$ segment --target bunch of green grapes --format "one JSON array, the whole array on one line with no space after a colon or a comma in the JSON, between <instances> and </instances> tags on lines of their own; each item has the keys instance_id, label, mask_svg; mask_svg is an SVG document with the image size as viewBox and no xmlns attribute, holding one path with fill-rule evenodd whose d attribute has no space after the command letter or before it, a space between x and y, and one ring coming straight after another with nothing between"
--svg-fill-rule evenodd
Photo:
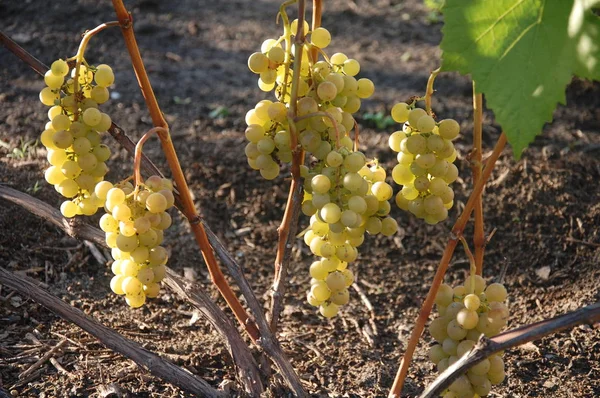
<instances>
[{"instance_id":1,"label":"bunch of green grapes","mask_svg":"<svg viewBox=\"0 0 600 398\"><path fill-rule=\"evenodd\" d=\"M299 142L305 151L319 160L323 160L331 151L344 147L352 151L354 141L347 135L355 127L355 121L352 115L360 109L362 99L370 97L374 91L374 86L371 80L364 78L356 80L356 76L361 69L357 60L349 59L344 53L336 53L329 58L322 52L326 59L314 62L309 56L309 51L313 48L326 48L332 39L326 28L317 28L311 33L306 22L304 31L309 33L310 39L303 45L297 92L297 116L304 119L296 121L295 126ZM276 40L268 39L261 45L261 52L253 53L247 62L251 71L260 75L259 86L263 91L274 91L277 101L263 100L247 113L245 119L248 126L245 133L248 143L245 150L249 165L254 169L259 170L264 178L271 180L279 176L280 164L291 162L292 154L288 114L291 91L294 58L292 48L284 49L285 35ZM297 20L291 23L291 31L295 33Z\"/></svg>"},{"instance_id":2,"label":"bunch of green grapes","mask_svg":"<svg viewBox=\"0 0 600 398\"><path fill-rule=\"evenodd\" d=\"M75 76L75 69L70 70L66 61L60 59L53 62L44 79L47 86L40 93L39 97L41 102L49 107L48 116L50 120L41 135L41 141L48 151L47 158L51 166L45 172L45 179L64 197L70 199L63 202L60 208L63 215L69 218L78 215L93 215L104 203L94 193L95 186L103 179L108 170L106 163L112 153L106 145L101 144L100 133L108 130L111 125L111 118L106 114L98 110L98 106L109 99L108 87L114 82L114 74L108 65L89 66L80 65L79 76ZM78 79L78 89L75 93L74 79Z\"/></svg>"},{"instance_id":3,"label":"bunch of green grapes","mask_svg":"<svg viewBox=\"0 0 600 398\"><path fill-rule=\"evenodd\" d=\"M114 293L125 296L127 304L134 308L142 306L146 301L146 297L153 298L158 296L160 288L159 283L165 276L168 255L166 249L160 245L163 240L163 231L171 225L172 220L167 211L174 205L173 186L170 180L153 175L135 189L129 182L115 186L105 180L96 185L95 194L105 202L106 213L100 219L100 227L106 234L107 245L111 248L114 261L112 265L113 276L110 285Z\"/></svg>"},{"instance_id":4,"label":"bunch of green grapes","mask_svg":"<svg viewBox=\"0 0 600 398\"><path fill-rule=\"evenodd\" d=\"M310 216L310 225L304 235L304 240L313 254L322 258L312 263L310 270L312 280L308 301L311 305L319 307L322 315L330 318L337 314L339 306L348 303L348 287L352 283L353 273L347 269L348 263L355 261L358 256L358 248L364 241L365 233L391 236L398 230L397 221L388 215L391 207L389 201L393 194L392 187L385 182L386 174L384 169L376 164L369 167L366 163L365 156L360 152L351 152L344 148L338 151L331 151L324 161L318 162L313 170L303 169L305 180L305 196L302 206L303 213Z\"/></svg>"},{"instance_id":5,"label":"bunch of green grapes","mask_svg":"<svg viewBox=\"0 0 600 398\"><path fill-rule=\"evenodd\" d=\"M318 308L324 317L334 317L340 307L349 301L348 289L354 278L347 264L357 259L359 246L363 243L365 233L391 235L399 229L396 221L388 215L391 207L389 201L393 195L392 187L385 182L386 176L384 169L375 164L368 164L368 160L362 152L357 152L350 134L356 124L353 114L360 109L362 99L369 98L374 92L374 84L370 79L356 77L360 70L360 63L340 52L328 57L323 50L331 43L331 35L327 29L320 27L311 32L305 21L304 30L308 36L303 46L300 65L293 65L295 48L284 48L287 42L285 34L277 40L269 39L262 44L261 51L251 55L248 61L249 70L260 75L258 85L262 91L274 91L276 101L262 100L246 114L247 128L245 132L248 143L245 149L249 165L267 179L275 179L279 174L281 163L292 162L292 150L302 150L307 154L309 167L301 165L301 174L304 179L304 199L301 210L312 219L303 237L312 253L320 258L311 265L312 282L307 297L310 304ZM289 113L293 73L299 73L295 127L299 148L292 148ZM324 59L318 60L312 59L309 54L315 47ZM297 20L290 25L291 33L296 34Z\"/></svg>"},{"instance_id":6,"label":"bunch of green grapes","mask_svg":"<svg viewBox=\"0 0 600 398\"><path fill-rule=\"evenodd\" d=\"M476 275L467 278L464 285L460 285L454 288L446 284L442 284L435 299L439 316L431 322L429 329L430 333L437 343L429 349L429 357L436 365L440 373L473 348L482 334L488 337L498 334L507 323L509 314L508 309L504 302L507 297L507 292L504 286L498 283L493 283L486 287L485 279ZM491 386L501 383L505 377L504 363L501 353L496 353L474 366L469 371L454 382L444 394L443 398L469 398L487 396L490 392Z\"/></svg>"},{"instance_id":7,"label":"bunch of green grapes","mask_svg":"<svg viewBox=\"0 0 600 398\"><path fill-rule=\"evenodd\" d=\"M398 163L392 171L393 180L398 184L403 186L396 196L396 203L399 208L409 211L429 224L436 224L448 218L448 210L453 206L454 192L449 185L458 178L458 169L453 163L457 156L452 140L458 137L460 129L459 123L452 119L447 119L437 122L421 108L415 108L404 103L397 103L392 109L391 116L397 123L404 123L403 130L394 132L389 139L389 145L391 149L398 153L397 157Z\"/></svg>"}]
</instances>

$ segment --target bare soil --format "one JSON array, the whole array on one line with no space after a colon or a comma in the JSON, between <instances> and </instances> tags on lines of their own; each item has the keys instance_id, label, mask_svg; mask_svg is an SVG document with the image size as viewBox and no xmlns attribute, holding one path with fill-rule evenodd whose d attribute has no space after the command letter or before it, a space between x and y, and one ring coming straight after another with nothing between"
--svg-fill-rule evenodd
<instances>
[{"instance_id":1,"label":"bare soil","mask_svg":"<svg viewBox=\"0 0 600 398\"><path fill-rule=\"evenodd\" d=\"M278 36L277 1L182 1L135 0L126 2L134 16L139 45L201 213L243 265L257 295L267 303L272 279L277 232L289 184L285 174L269 183L247 166L244 154L244 113L266 95L257 90L255 76L247 70L246 59L264 39ZM600 297L600 84L576 80L567 88L568 105L558 107L554 120L517 162L509 149L502 156L485 193L486 233L495 232L487 247L484 275L491 281L506 269L504 281L510 293L510 328L548 318L598 301ZM311 255L298 240L291 267L291 278L280 330L281 343L313 396L350 397L385 397L452 226L472 187L467 155L470 147L471 87L468 78L450 73L438 77L433 109L439 116L459 119L465 134L457 141L461 179L455 186L457 200L448 222L430 227L397 209L392 211L402 228L394 238L368 238L354 267L360 288L374 307L372 314L354 290L350 304L334 320L321 319L305 301ZM26 274L47 284L52 292L103 323L216 385L236 377L223 342L204 319L195 319L192 307L167 291L142 309L131 310L109 291L110 267L95 261L86 246L12 204L0 201L0 266ZM0 386L22 397L98 397L111 382L118 387L120 397L180 397L186 394L137 368L131 361L102 347L95 339L31 301L0 286ZM421 2L385 0L351 1L333 0L326 2L322 24L330 29L334 39L329 52L342 51L362 62L361 76L372 78L378 90L372 99L364 102L358 120L367 113L388 112L392 102L423 94L429 71L438 66L442 22L433 20ZM582 326L506 352L507 380L492 393L493 397L600 397L600 329L596 326ZM36 97L44 81L4 48L0 53L0 182L58 206L59 196L44 180L45 150L38 144L20 156L12 150L38 138L46 119L46 110ZM75 53L81 33L115 17L108 1L47 2L30 0L0 2L0 27L46 64ZM130 136L139 138L151 125L118 29L109 29L93 39L86 58L93 63L109 63L116 71L115 98L104 108ZM190 273L223 305L181 217L175 215L176 225L167 235L172 268ZM404 396L416 396L436 375L425 354L432 340L426 333L413 361ZM394 159L386 144L388 133L362 123L362 149L391 169ZM65 372L47 362L27 378L18 376L66 336L70 340L56 357ZM110 161L112 180L125 178L132 172L126 153L111 142L114 154ZM469 265L461 248L455 255L446 281L463 281ZM484 145L489 152L500 132L491 113L485 113ZM157 142L145 145L153 161L165 167ZM208 115L221 106L224 115L217 119ZM284 390L274 386L269 395L282 396Z\"/></svg>"}]
</instances>

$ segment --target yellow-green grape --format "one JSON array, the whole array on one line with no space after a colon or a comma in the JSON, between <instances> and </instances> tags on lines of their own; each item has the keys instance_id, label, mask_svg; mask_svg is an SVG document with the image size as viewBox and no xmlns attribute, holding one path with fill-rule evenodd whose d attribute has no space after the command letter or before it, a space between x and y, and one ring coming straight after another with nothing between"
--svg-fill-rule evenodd
<instances>
[{"instance_id":1,"label":"yellow-green grape","mask_svg":"<svg viewBox=\"0 0 600 398\"><path fill-rule=\"evenodd\" d=\"M331 35L329 31L323 27L319 27L312 31L310 36L311 42L314 46L321 48L326 48L330 44L331 40Z\"/></svg>"},{"instance_id":2,"label":"yellow-green grape","mask_svg":"<svg viewBox=\"0 0 600 398\"><path fill-rule=\"evenodd\" d=\"M94 79L97 85L101 87L107 87L113 84L114 80L114 74L110 66L105 64L97 65L97 69L94 76Z\"/></svg>"},{"instance_id":3,"label":"yellow-green grape","mask_svg":"<svg viewBox=\"0 0 600 398\"><path fill-rule=\"evenodd\" d=\"M460 126L456 120L452 119L445 119L440 122L438 128L439 133L441 137L448 140L452 140L458 137L460 130Z\"/></svg>"},{"instance_id":4,"label":"yellow-green grape","mask_svg":"<svg viewBox=\"0 0 600 398\"><path fill-rule=\"evenodd\" d=\"M121 275L116 275L111 279L110 286L111 290L118 295L122 295L126 293L123 289L123 282L126 277L125 277Z\"/></svg>"},{"instance_id":5,"label":"yellow-green grape","mask_svg":"<svg viewBox=\"0 0 600 398\"><path fill-rule=\"evenodd\" d=\"M331 318L337 315L337 314L339 310L339 306L336 304L332 302L325 303L321 304L320 309L319 308L321 315L322 315L327 318Z\"/></svg>"},{"instance_id":6,"label":"yellow-green grape","mask_svg":"<svg viewBox=\"0 0 600 398\"><path fill-rule=\"evenodd\" d=\"M401 102L396 104L392 107L391 114L392 119L398 123L404 123L408 121L408 117L410 112L410 110L409 106L405 103Z\"/></svg>"},{"instance_id":7,"label":"yellow-green grape","mask_svg":"<svg viewBox=\"0 0 600 398\"><path fill-rule=\"evenodd\" d=\"M507 293L506 289L502 284L498 283L491 283L485 290L486 297L490 301L501 302L505 301L507 297Z\"/></svg>"},{"instance_id":8,"label":"yellow-green grape","mask_svg":"<svg viewBox=\"0 0 600 398\"><path fill-rule=\"evenodd\" d=\"M144 291L140 291L140 293L132 295L128 294L126 296L126 302L130 307L134 308L138 308L142 306L146 301L146 295L142 292Z\"/></svg>"},{"instance_id":9,"label":"yellow-green grape","mask_svg":"<svg viewBox=\"0 0 600 398\"><path fill-rule=\"evenodd\" d=\"M71 218L75 216L77 213L78 205L71 201L66 201L61 204L60 209L61 212L63 216L67 218Z\"/></svg>"}]
</instances>

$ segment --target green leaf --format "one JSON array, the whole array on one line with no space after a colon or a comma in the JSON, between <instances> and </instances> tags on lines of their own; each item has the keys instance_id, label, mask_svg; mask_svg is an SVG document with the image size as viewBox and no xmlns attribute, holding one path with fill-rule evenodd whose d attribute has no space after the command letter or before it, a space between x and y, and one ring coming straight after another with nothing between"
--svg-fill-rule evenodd
<instances>
[{"instance_id":1,"label":"green leaf","mask_svg":"<svg viewBox=\"0 0 600 398\"><path fill-rule=\"evenodd\" d=\"M442 44L442 70L470 74L475 82L477 91L485 94L488 107L494 111L497 121L505 132L518 158L522 151L542 130L544 123L550 122L557 103L565 104L565 89L573 75L588 79L600 80L600 20L590 9L600 0L447 0L443 10L445 23Z\"/></svg>"}]
</instances>

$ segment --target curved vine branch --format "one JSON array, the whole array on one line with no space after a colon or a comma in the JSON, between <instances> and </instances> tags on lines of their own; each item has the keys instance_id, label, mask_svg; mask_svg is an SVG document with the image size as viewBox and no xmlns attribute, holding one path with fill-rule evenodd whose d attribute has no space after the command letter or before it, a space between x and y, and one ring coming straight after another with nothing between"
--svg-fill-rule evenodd
<instances>
[{"instance_id":1,"label":"curved vine branch","mask_svg":"<svg viewBox=\"0 0 600 398\"><path fill-rule=\"evenodd\" d=\"M494 353L532 341L553 333L556 333L583 323L593 324L600 321L600 302L548 320L524 326L508 331L488 339L483 337L472 350L449 367L432 383L426 389L419 398L429 398L438 397L455 380L469 369Z\"/></svg>"}]
</instances>

